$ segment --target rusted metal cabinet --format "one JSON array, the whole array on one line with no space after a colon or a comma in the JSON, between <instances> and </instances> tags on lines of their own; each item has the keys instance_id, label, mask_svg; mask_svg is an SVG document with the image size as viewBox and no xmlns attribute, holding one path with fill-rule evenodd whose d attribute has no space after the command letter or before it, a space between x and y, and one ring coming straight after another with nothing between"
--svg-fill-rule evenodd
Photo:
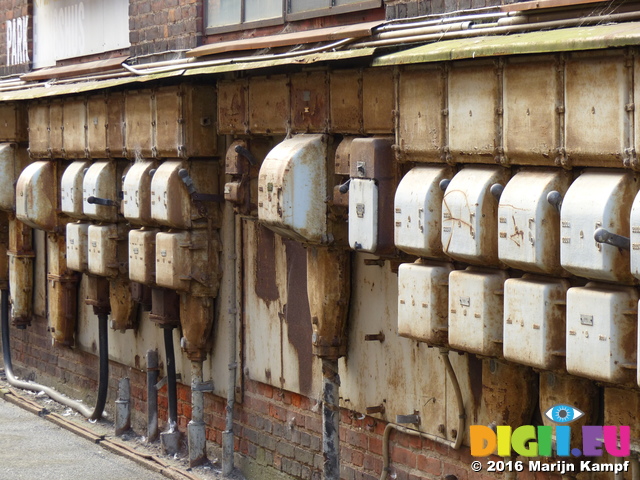
<instances>
[{"instance_id":1,"label":"rusted metal cabinet","mask_svg":"<svg viewBox=\"0 0 640 480\"><path fill-rule=\"evenodd\" d=\"M91 162L87 161L74 161L65 170L62 176L61 183L61 211L72 218L84 218L83 205L83 182L86 170L91 166Z\"/></svg>"},{"instance_id":2,"label":"rusted metal cabinet","mask_svg":"<svg viewBox=\"0 0 640 480\"><path fill-rule=\"evenodd\" d=\"M120 200L119 196L121 181L117 162L113 161L97 161L92 164L85 173L83 180L83 211L84 215L92 219L107 222L116 222L118 218L118 205ZM94 199L102 199L112 203L107 205L98 203ZM93 197L92 202L88 201Z\"/></svg>"},{"instance_id":3,"label":"rusted metal cabinet","mask_svg":"<svg viewBox=\"0 0 640 480\"><path fill-rule=\"evenodd\" d=\"M124 145L127 158L155 158L153 135L154 122L153 107L153 93L151 89L137 91L127 91L125 95L124 108L124 118L125 130Z\"/></svg>"},{"instance_id":4,"label":"rusted metal cabinet","mask_svg":"<svg viewBox=\"0 0 640 480\"><path fill-rule=\"evenodd\" d=\"M394 128L395 91L393 70L389 68L364 69L362 84L363 94L363 129L366 134L393 134Z\"/></svg>"},{"instance_id":5,"label":"rusted metal cabinet","mask_svg":"<svg viewBox=\"0 0 640 480\"><path fill-rule=\"evenodd\" d=\"M88 240L89 244L88 263L88 272L96 275L106 277L116 277L122 271L126 271L127 267L126 238L126 228L124 224L110 224L106 225L90 225L88 229Z\"/></svg>"},{"instance_id":6,"label":"rusted metal cabinet","mask_svg":"<svg viewBox=\"0 0 640 480\"><path fill-rule=\"evenodd\" d=\"M67 265L69 269L80 272L88 272L89 241L88 234L90 224L78 222L72 223L71 222L66 225L66 247Z\"/></svg>"},{"instance_id":7,"label":"rusted metal cabinet","mask_svg":"<svg viewBox=\"0 0 640 480\"><path fill-rule=\"evenodd\" d=\"M56 162L43 160L32 163L23 170L16 185L16 215L18 219L30 227L52 232L58 229L58 213L59 191Z\"/></svg>"},{"instance_id":8,"label":"rusted metal cabinet","mask_svg":"<svg viewBox=\"0 0 640 480\"><path fill-rule=\"evenodd\" d=\"M28 110L29 140L29 153L34 158L47 158L51 157L50 144L50 119L49 102L45 101L39 102L30 102Z\"/></svg>"},{"instance_id":9,"label":"rusted metal cabinet","mask_svg":"<svg viewBox=\"0 0 640 480\"><path fill-rule=\"evenodd\" d=\"M218 132L221 134L232 134L230 135L244 134L249 127L248 116L248 81L245 79L237 79L230 81L219 81L217 84L217 106Z\"/></svg>"},{"instance_id":10,"label":"rusted metal cabinet","mask_svg":"<svg viewBox=\"0 0 640 480\"><path fill-rule=\"evenodd\" d=\"M325 133L328 129L328 102L329 96L328 77L326 71L312 71L291 75L291 109L292 131L302 133Z\"/></svg>"},{"instance_id":11,"label":"rusted metal cabinet","mask_svg":"<svg viewBox=\"0 0 640 480\"><path fill-rule=\"evenodd\" d=\"M144 229L138 229L130 230L128 234L129 270L129 280L145 285L153 285L155 282L156 258L156 234L160 231L156 229L142 228Z\"/></svg>"},{"instance_id":12,"label":"rusted metal cabinet","mask_svg":"<svg viewBox=\"0 0 640 480\"><path fill-rule=\"evenodd\" d=\"M111 157L107 142L107 131L109 119L108 114L108 102L105 94L91 96L87 99L86 112L86 121L87 129L86 134L87 142L87 156L90 158L107 158ZM113 152L117 157L121 154L123 145L121 143L120 148Z\"/></svg>"},{"instance_id":13,"label":"rusted metal cabinet","mask_svg":"<svg viewBox=\"0 0 640 480\"><path fill-rule=\"evenodd\" d=\"M49 150L53 158L66 158L66 153L64 149L64 139L63 135L64 131L64 102L61 98L55 100L51 100L49 108Z\"/></svg>"},{"instance_id":14,"label":"rusted metal cabinet","mask_svg":"<svg viewBox=\"0 0 640 480\"><path fill-rule=\"evenodd\" d=\"M122 197L122 212L125 218L136 225L144 225L153 224L153 220L151 214L151 187L152 171L156 166L155 162L151 161L140 161L133 164L128 170L123 182Z\"/></svg>"},{"instance_id":15,"label":"rusted metal cabinet","mask_svg":"<svg viewBox=\"0 0 640 480\"><path fill-rule=\"evenodd\" d=\"M561 263L564 268L573 274L592 279L628 283L634 280L630 270L629 252L611 245L595 242L594 233L599 227L628 238L631 205L639 187L637 180L632 172L593 169L587 170L572 183L563 200L561 214Z\"/></svg>"},{"instance_id":16,"label":"rusted metal cabinet","mask_svg":"<svg viewBox=\"0 0 640 480\"><path fill-rule=\"evenodd\" d=\"M362 70L336 70L329 73L330 91L329 109L330 113L330 132L346 134L358 134L363 132L363 115Z\"/></svg>"},{"instance_id":17,"label":"rusted metal cabinet","mask_svg":"<svg viewBox=\"0 0 640 480\"><path fill-rule=\"evenodd\" d=\"M87 135L88 130L87 117L87 103L85 98L81 97L66 99L62 105L63 125L62 133L63 137L64 158L84 158L88 156Z\"/></svg>"},{"instance_id":18,"label":"rusted metal cabinet","mask_svg":"<svg viewBox=\"0 0 640 480\"><path fill-rule=\"evenodd\" d=\"M28 155L26 149L17 147L19 145L12 143L4 143L0 145L0 210L11 212L15 211L16 205L15 185L22 170L28 165L29 161Z\"/></svg>"},{"instance_id":19,"label":"rusted metal cabinet","mask_svg":"<svg viewBox=\"0 0 640 480\"><path fill-rule=\"evenodd\" d=\"M549 370L564 370L565 339L566 293L570 285L567 280L525 275L522 279L507 279L504 286L504 342L503 349L505 359L538 368Z\"/></svg>"},{"instance_id":20,"label":"rusted metal cabinet","mask_svg":"<svg viewBox=\"0 0 640 480\"><path fill-rule=\"evenodd\" d=\"M0 141L5 142L25 142L28 138L27 108L25 103L17 103L3 102L0 106Z\"/></svg>"},{"instance_id":21,"label":"rusted metal cabinet","mask_svg":"<svg viewBox=\"0 0 640 480\"><path fill-rule=\"evenodd\" d=\"M249 129L252 134L284 134L288 132L291 124L290 115L291 111L290 84L288 76L284 75L276 75L268 77L252 77L249 81Z\"/></svg>"}]
</instances>

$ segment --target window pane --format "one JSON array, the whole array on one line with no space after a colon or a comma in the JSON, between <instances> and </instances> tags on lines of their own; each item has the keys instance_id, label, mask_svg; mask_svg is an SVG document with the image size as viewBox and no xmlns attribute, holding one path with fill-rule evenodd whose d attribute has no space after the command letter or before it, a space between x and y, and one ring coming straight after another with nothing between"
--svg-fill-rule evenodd
<instances>
[{"instance_id":1,"label":"window pane","mask_svg":"<svg viewBox=\"0 0 640 480\"><path fill-rule=\"evenodd\" d=\"M277 18L281 18L283 9L282 0L245 0L245 22Z\"/></svg>"},{"instance_id":2,"label":"window pane","mask_svg":"<svg viewBox=\"0 0 640 480\"><path fill-rule=\"evenodd\" d=\"M289 13L297 13L317 10L328 9L331 5L331 0L290 0L291 8Z\"/></svg>"},{"instance_id":3,"label":"window pane","mask_svg":"<svg viewBox=\"0 0 640 480\"><path fill-rule=\"evenodd\" d=\"M241 4L240 0L209 0L207 11L207 27L212 27L239 24L241 21Z\"/></svg>"}]
</instances>

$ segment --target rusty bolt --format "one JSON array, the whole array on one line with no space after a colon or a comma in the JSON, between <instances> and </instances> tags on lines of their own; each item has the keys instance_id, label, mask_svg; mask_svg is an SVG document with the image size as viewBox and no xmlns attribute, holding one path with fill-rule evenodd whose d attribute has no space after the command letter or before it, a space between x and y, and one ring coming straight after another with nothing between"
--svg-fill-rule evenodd
<instances>
[{"instance_id":1,"label":"rusty bolt","mask_svg":"<svg viewBox=\"0 0 640 480\"><path fill-rule=\"evenodd\" d=\"M443 436L445 433L445 426L444 424L440 424L439 426L438 424L438 433L442 434Z\"/></svg>"},{"instance_id":2,"label":"rusty bolt","mask_svg":"<svg viewBox=\"0 0 640 480\"><path fill-rule=\"evenodd\" d=\"M384 332L380 331L379 333L375 334L366 334L365 337L365 341L375 341L384 342L385 338Z\"/></svg>"}]
</instances>

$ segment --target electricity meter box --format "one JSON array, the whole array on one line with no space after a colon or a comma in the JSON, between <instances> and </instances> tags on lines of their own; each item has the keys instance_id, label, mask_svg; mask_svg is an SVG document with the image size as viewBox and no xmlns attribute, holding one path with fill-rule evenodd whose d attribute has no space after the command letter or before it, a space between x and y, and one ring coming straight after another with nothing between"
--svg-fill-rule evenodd
<instances>
[{"instance_id":1,"label":"electricity meter box","mask_svg":"<svg viewBox=\"0 0 640 480\"><path fill-rule=\"evenodd\" d=\"M155 281L156 255L156 239L157 229L139 229L137 230L130 230L128 234L129 244L128 248L129 254L129 279L134 282L138 282L145 285L152 285Z\"/></svg>"},{"instance_id":2,"label":"electricity meter box","mask_svg":"<svg viewBox=\"0 0 640 480\"><path fill-rule=\"evenodd\" d=\"M123 183L123 200L122 211L125 218L134 224L145 225L153 224L153 220L151 214L151 191L152 171L155 167L155 162L149 161L142 161L140 162L135 162L128 170Z\"/></svg>"},{"instance_id":3,"label":"electricity meter box","mask_svg":"<svg viewBox=\"0 0 640 480\"><path fill-rule=\"evenodd\" d=\"M355 250L379 254L386 254L394 252L393 233L393 197L395 189L394 160L392 148L393 139L386 137L374 137L370 138L356 138L351 142L350 153L350 170L351 180L349 188L349 243L351 248Z\"/></svg>"},{"instance_id":4,"label":"electricity meter box","mask_svg":"<svg viewBox=\"0 0 640 480\"><path fill-rule=\"evenodd\" d=\"M503 323L503 293L504 283L508 277L507 273L500 270L484 269L469 267L463 271L452 271L449 277L449 343L452 348L480 355L502 357Z\"/></svg>"},{"instance_id":5,"label":"electricity meter box","mask_svg":"<svg viewBox=\"0 0 640 480\"><path fill-rule=\"evenodd\" d=\"M120 197L120 191L121 179L118 175L118 169L115 161L97 161L90 166L85 175L83 181L83 209L84 215L94 220L109 222L116 222L118 219L118 208Z\"/></svg>"},{"instance_id":6,"label":"electricity meter box","mask_svg":"<svg viewBox=\"0 0 640 480\"><path fill-rule=\"evenodd\" d=\"M219 248L219 239L205 230L193 230L191 231L162 232L156 233L156 282L158 286L203 296L216 296L217 289L219 284L219 260L218 256Z\"/></svg>"},{"instance_id":7,"label":"electricity meter box","mask_svg":"<svg viewBox=\"0 0 640 480\"><path fill-rule=\"evenodd\" d=\"M52 232L58 228L58 182L56 164L51 161L36 161L25 168L20 175L16 187L16 217L30 227Z\"/></svg>"},{"instance_id":8,"label":"electricity meter box","mask_svg":"<svg viewBox=\"0 0 640 480\"><path fill-rule=\"evenodd\" d=\"M67 265L69 269L80 272L86 272L88 268L88 256L89 250L88 237L89 223L68 223L66 226L66 247Z\"/></svg>"},{"instance_id":9,"label":"electricity meter box","mask_svg":"<svg viewBox=\"0 0 640 480\"><path fill-rule=\"evenodd\" d=\"M566 293L570 286L567 280L526 275L522 278L506 280L504 288L504 326L503 351L505 359L518 363L547 370L555 370L564 369L565 337Z\"/></svg>"},{"instance_id":10,"label":"electricity meter box","mask_svg":"<svg viewBox=\"0 0 640 480\"><path fill-rule=\"evenodd\" d=\"M0 145L0 210L11 212L15 211L16 205L15 185L23 168L27 166L29 159L26 148L18 148L17 144L9 143L4 143Z\"/></svg>"},{"instance_id":11,"label":"electricity meter box","mask_svg":"<svg viewBox=\"0 0 640 480\"><path fill-rule=\"evenodd\" d=\"M566 361L567 371L572 374L596 380L619 384L629 384L635 382L637 353L638 293L635 288L592 283L586 286L570 288L567 294L567 312Z\"/></svg>"},{"instance_id":12,"label":"electricity meter box","mask_svg":"<svg viewBox=\"0 0 640 480\"><path fill-rule=\"evenodd\" d=\"M83 184L85 173L92 164L88 161L74 161L65 170L61 179L61 211L73 218L80 219L85 217L83 210Z\"/></svg>"},{"instance_id":13,"label":"electricity meter box","mask_svg":"<svg viewBox=\"0 0 640 480\"><path fill-rule=\"evenodd\" d=\"M417 166L411 170L402 178L395 193L394 206L394 238L396 247L404 252L421 257L436 258L444 257L441 240L441 224L443 191L440 185L440 181L452 178L452 172L449 167L437 166Z\"/></svg>"},{"instance_id":14,"label":"electricity meter box","mask_svg":"<svg viewBox=\"0 0 640 480\"><path fill-rule=\"evenodd\" d=\"M557 275L563 273L560 264L560 213L547 200L547 195L553 191L557 191L563 196L569 186L570 177L567 172L560 170L523 170L515 175L507 184L501 195L498 208L498 254L500 261L511 267L528 271Z\"/></svg>"},{"instance_id":15,"label":"electricity meter box","mask_svg":"<svg viewBox=\"0 0 640 480\"><path fill-rule=\"evenodd\" d=\"M568 271L576 275L592 279L616 282L630 283L634 280L630 270L629 252L612 245L596 242L594 232L600 228L625 237L629 237L629 225L631 205L638 190L638 184L632 172L625 172L590 169L586 171L573 182L563 200L561 212L561 264Z\"/></svg>"},{"instance_id":16,"label":"electricity meter box","mask_svg":"<svg viewBox=\"0 0 640 480\"><path fill-rule=\"evenodd\" d=\"M194 194L218 194L218 162L193 160L192 162L173 160L163 162L157 169L151 181L151 216L158 224L174 228L187 229L206 226L206 222L197 222L205 218L207 214L212 215L217 212L217 208L212 208L210 202L206 204L195 201L185 182L191 180L193 184Z\"/></svg>"},{"instance_id":17,"label":"electricity meter box","mask_svg":"<svg viewBox=\"0 0 640 480\"><path fill-rule=\"evenodd\" d=\"M635 278L640 279L640 192L635 198L631 208L630 219L630 261L631 273Z\"/></svg>"},{"instance_id":18,"label":"electricity meter box","mask_svg":"<svg viewBox=\"0 0 640 480\"><path fill-rule=\"evenodd\" d=\"M126 270L126 251L121 251L126 248L126 243L122 241L127 237L123 232L124 226L117 224L109 224L107 225L90 225L88 229L89 254L88 263L88 271L92 274L105 277L115 277L119 274L121 269Z\"/></svg>"},{"instance_id":19,"label":"electricity meter box","mask_svg":"<svg viewBox=\"0 0 640 480\"><path fill-rule=\"evenodd\" d=\"M447 345L448 312L447 308L449 275L453 269L453 265L449 263L409 263L401 264L398 270L398 335L433 345Z\"/></svg>"},{"instance_id":20,"label":"electricity meter box","mask_svg":"<svg viewBox=\"0 0 640 480\"><path fill-rule=\"evenodd\" d=\"M325 200L327 196L327 147L328 137L324 135L297 135L280 143L269 152L260 169L258 183L258 217L263 224L280 235L297 240L318 244L327 243L327 213Z\"/></svg>"},{"instance_id":21,"label":"electricity meter box","mask_svg":"<svg viewBox=\"0 0 640 480\"><path fill-rule=\"evenodd\" d=\"M464 168L455 175L447 187L443 198L442 209L442 245L445 253L455 259L469 263L492 266L498 266L498 201L490 192L491 187L495 184L505 185L510 171L501 167L483 166L472 166Z\"/></svg>"}]
</instances>

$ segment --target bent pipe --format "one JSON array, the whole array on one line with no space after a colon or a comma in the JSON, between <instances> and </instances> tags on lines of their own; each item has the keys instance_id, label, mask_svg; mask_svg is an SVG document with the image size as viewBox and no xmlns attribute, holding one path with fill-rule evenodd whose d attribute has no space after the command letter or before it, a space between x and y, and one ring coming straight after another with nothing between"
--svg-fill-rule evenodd
<instances>
[{"instance_id":1,"label":"bent pipe","mask_svg":"<svg viewBox=\"0 0 640 480\"><path fill-rule=\"evenodd\" d=\"M73 400L63 395L52 388L33 382L22 381L16 378L13 372L10 346L9 323L9 304L8 300L9 294L8 290L2 289L0 293L0 327L2 331L2 343L4 367L6 377L9 384L17 388L38 392L42 391L53 400L77 411L85 417L91 419L96 419L108 416L103 412L106 399L108 377L108 355L106 329L107 323L106 319L100 323L100 327L104 322L104 335L100 328L100 382L98 398L96 406L93 410L81 403ZM103 364L107 366L103 370ZM101 399L101 392L103 396Z\"/></svg>"},{"instance_id":2,"label":"bent pipe","mask_svg":"<svg viewBox=\"0 0 640 480\"><path fill-rule=\"evenodd\" d=\"M385 428L383 435L383 465L380 480L385 480L388 478L390 463L389 438L392 431L396 430L403 433L428 439L444 445L456 450L461 448L466 425L466 414L462 394L458 380L449 358L449 351L446 349L441 349L440 354L445 366L447 374L453 385L458 411L458 428L456 438L452 441L439 436L407 428L396 424L388 423Z\"/></svg>"}]
</instances>

